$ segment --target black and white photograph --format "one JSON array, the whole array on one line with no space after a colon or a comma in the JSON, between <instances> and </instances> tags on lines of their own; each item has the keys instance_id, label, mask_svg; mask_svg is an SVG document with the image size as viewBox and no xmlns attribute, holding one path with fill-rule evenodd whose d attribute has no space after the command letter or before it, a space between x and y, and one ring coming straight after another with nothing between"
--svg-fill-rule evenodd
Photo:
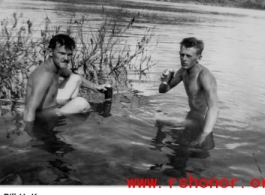
<instances>
[{"instance_id":1,"label":"black and white photograph","mask_svg":"<svg viewBox=\"0 0 265 195\"><path fill-rule=\"evenodd\" d=\"M245 189L260 189L265 188L265 103L265 0L57 0L0 0L0 186L35 186L44 187L55 186L114 187L123 187L126 194L132 188L169 189L173 194L178 189L220 189L230 188ZM6 190L3 195L15 195L10 191Z\"/></svg>"}]
</instances>

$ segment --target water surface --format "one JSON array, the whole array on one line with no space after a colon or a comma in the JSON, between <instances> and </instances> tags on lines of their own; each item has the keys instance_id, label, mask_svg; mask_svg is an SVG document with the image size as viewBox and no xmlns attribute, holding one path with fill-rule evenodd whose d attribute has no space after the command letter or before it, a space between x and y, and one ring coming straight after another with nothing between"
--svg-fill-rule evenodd
<instances>
[{"instance_id":1,"label":"water surface","mask_svg":"<svg viewBox=\"0 0 265 195\"><path fill-rule=\"evenodd\" d=\"M25 17L32 19L35 24L42 23L44 16L49 16L54 23L64 24L72 15L80 16L86 13L96 27L100 22L99 10L104 6L111 10L122 4L131 11L141 12L140 18L128 33L131 43L137 42L146 28L156 26L153 44L158 40L158 45L151 57L158 63L150 71L149 78L144 82L140 82L132 76L134 87L147 97L148 103L140 104L139 108L133 110L130 114L114 113L109 117L105 118L95 113L83 122L68 119L68 124L63 130L56 134L50 134L52 141L44 142L37 147L31 147L21 150L8 147L16 137L7 138L6 125L10 124L10 118L2 117L0 125L1 133L0 161L1 167L0 178L12 172L20 175L26 184L39 184L38 175L44 170L51 170L62 178L76 178L83 184L125 185L126 178L140 177L149 178L158 178L160 184L167 185L168 177L184 177L190 173L199 178L239 178L237 185L249 185L249 181L254 177L261 178L258 165L263 172L265 170L264 149L265 136L264 129L265 92L263 75L265 71L264 37L265 27L265 15L263 11L230 8L152 1L115 1L111 4L106 1L94 2L84 1L79 4L74 1L12 1L2 1L0 8L0 19L14 12L23 12ZM178 54L181 38L195 36L205 41L205 47L201 63L213 73L217 81L220 106L220 114L213 131L215 145L214 149L207 151L192 150L173 144L175 138L170 127L160 127L155 124L157 119L164 120L183 121L189 110L183 83L166 94L158 94L159 76L164 69L169 68L179 69L180 65Z\"/></svg>"}]
</instances>

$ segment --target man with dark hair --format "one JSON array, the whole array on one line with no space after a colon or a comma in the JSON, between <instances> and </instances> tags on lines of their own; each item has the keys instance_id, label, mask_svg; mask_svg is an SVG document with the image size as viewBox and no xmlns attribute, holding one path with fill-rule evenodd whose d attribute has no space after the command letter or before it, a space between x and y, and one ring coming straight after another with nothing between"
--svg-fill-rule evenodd
<instances>
[{"instance_id":1,"label":"man with dark hair","mask_svg":"<svg viewBox=\"0 0 265 195\"><path fill-rule=\"evenodd\" d=\"M53 49L55 49L57 45L58 44L65 47L68 50L74 50L76 47L75 41L70 37L67 35L63 34L60 34L53 36L49 43L48 48Z\"/></svg>"},{"instance_id":2,"label":"man with dark hair","mask_svg":"<svg viewBox=\"0 0 265 195\"><path fill-rule=\"evenodd\" d=\"M73 52L76 46L74 40L67 35L62 34L58 34L51 39L49 45L49 55L47 60L45 61L32 72L28 80L24 116L24 121L26 125L25 131L31 134L30 130L38 113L49 113L48 110L55 113L59 116L63 115L87 112L90 106L86 99L77 96L81 85L90 89L105 90L106 84L100 85L94 84L81 76L73 73L67 68L73 54ZM59 83L59 77L63 77L65 79Z\"/></svg>"},{"instance_id":3,"label":"man with dark hair","mask_svg":"<svg viewBox=\"0 0 265 195\"><path fill-rule=\"evenodd\" d=\"M165 76L163 74L161 78L162 82L159 87L159 93L165 93L183 81L184 85L188 98L189 105L191 110L188 116L194 116L191 118L203 118L203 123L200 135L192 141L191 145L201 146L208 136L212 131L217 119L219 110L217 90L217 84L215 79L211 72L206 68L199 63L202 57L202 52L204 48L204 42L193 37L183 39L180 45L180 55L181 67L175 74L172 80L168 82L163 81ZM198 128L201 125L197 125Z\"/></svg>"}]
</instances>

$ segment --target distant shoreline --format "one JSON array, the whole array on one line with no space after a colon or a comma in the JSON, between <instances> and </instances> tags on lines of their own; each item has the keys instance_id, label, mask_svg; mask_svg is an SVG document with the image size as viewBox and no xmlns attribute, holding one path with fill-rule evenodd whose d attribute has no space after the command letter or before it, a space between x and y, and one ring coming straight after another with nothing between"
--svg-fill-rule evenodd
<instances>
[{"instance_id":1,"label":"distant shoreline","mask_svg":"<svg viewBox=\"0 0 265 195\"><path fill-rule=\"evenodd\" d=\"M168 2L177 3L182 3L191 4L204 5L217 6L224 7L243 8L248 9L265 10L265 0L153 0L156 1Z\"/></svg>"},{"instance_id":2,"label":"distant shoreline","mask_svg":"<svg viewBox=\"0 0 265 195\"><path fill-rule=\"evenodd\" d=\"M241 8L259 10L265 10L265 0L149 0L145 2L143 2L139 4L139 0L137 1L132 0L128 1L118 0L40 0L42 1L46 1L66 3L70 3L83 4L89 5L110 6L114 6L112 5L124 7L129 6L141 6L148 7L148 5L150 5L152 1L162 2L177 3L191 4L198 5L202 5L215 6L222 7Z\"/></svg>"}]
</instances>

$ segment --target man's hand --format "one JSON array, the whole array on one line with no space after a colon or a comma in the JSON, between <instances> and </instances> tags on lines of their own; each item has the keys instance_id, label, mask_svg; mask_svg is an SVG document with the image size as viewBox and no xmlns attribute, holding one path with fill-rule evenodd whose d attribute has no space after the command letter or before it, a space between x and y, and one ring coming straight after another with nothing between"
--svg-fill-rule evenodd
<instances>
[{"instance_id":1,"label":"man's hand","mask_svg":"<svg viewBox=\"0 0 265 195\"><path fill-rule=\"evenodd\" d=\"M204 132L199 136L198 137L195 141L194 140L191 144L191 146L196 147L202 147L203 144L207 137L210 133Z\"/></svg>"},{"instance_id":2,"label":"man's hand","mask_svg":"<svg viewBox=\"0 0 265 195\"><path fill-rule=\"evenodd\" d=\"M162 82L164 81L166 72L170 70L166 69L162 72L162 73L159 80Z\"/></svg>"},{"instance_id":3,"label":"man's hand","mask_svg":"<svg viewBox=\"0 0 265 195\"><path fill-rule=\"evenodd\" d=\"M21 134L19 136L13 143L14 146L18 146L21 147L26 146L26 145L29 141L34 140L33 129L33 122L21 122L21 124L19 128L19 132L21 132Z\"/></svg>"},{"instance_id":4,"label":"man's hand","mask_svg":"<svg viewBox=\"0 0 265 195\"><path fill-rule=\"evenodd\" d=\"M101 90L106 91L106 89L107 91L106 86L110 84L108 83L104 83L106 84L99 85L95 88L98 90Z\"/></svg>"}]
</instances>

